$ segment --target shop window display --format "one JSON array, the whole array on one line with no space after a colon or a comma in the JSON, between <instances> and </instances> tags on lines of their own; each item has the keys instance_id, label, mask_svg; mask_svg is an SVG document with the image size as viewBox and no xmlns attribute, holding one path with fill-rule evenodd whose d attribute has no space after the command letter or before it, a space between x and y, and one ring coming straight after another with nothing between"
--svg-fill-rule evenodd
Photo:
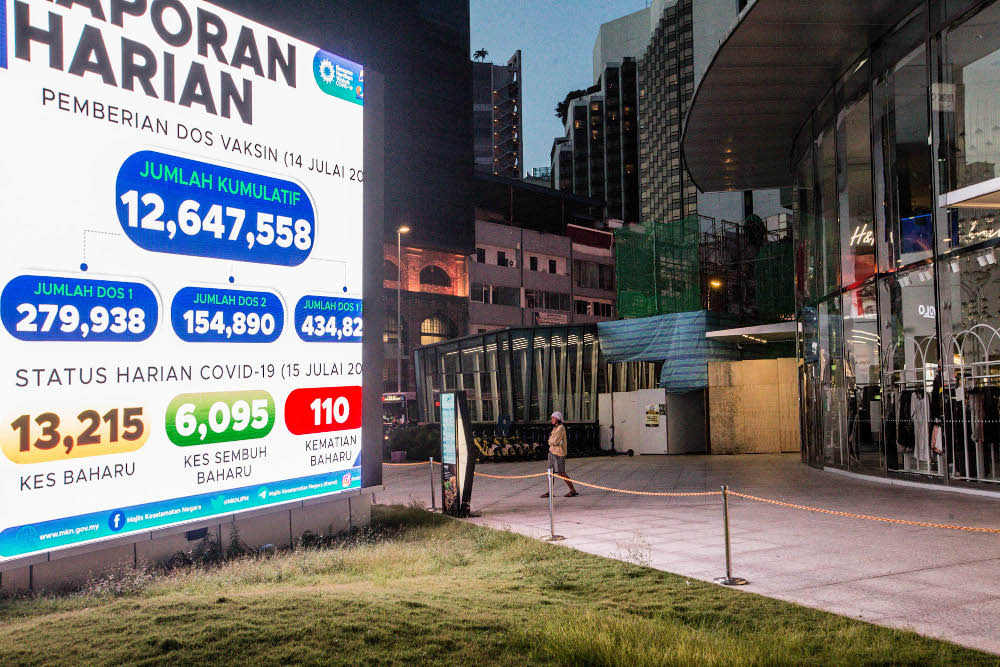
<instances>
[{"instance_id":1,"label":"shop window display","mask_svg":"<svg viewBox=\"0 0 1000 667\"><path fill-rule=\"evenodd\" d=\"M947 18L934 3L918 6L892 31L861 52L806 121L792 151L796 224L796 287L804 462L876 474L969 485L1000 484L1000 2L949 4Z\"/></svg>"},{"instance_id":2,"label":"shop window display","mask_svg":"<svg viewBox=\"0 0 1000 667\"><path fill-rule=\"evenodd\" d=\"M884 452L881 445L882 419L880 345L877 322L877 303L873 281L859 288L845 293L843 297L844 343L844 363L845 385L847 392L847 428L848 464L849 469L877 473L882 471L884 466Z\"/></svg>"},{"instance_id":3,"label":"shop window display","mask_svg":"<svg viewBox=\"0 0 1000 667\"><path fill-rule=\"evenodd\" d=\"M889 325L888 338L883 341L883 361L882 368L883 390L882 408L884 419L883 440L888 471L940 476L943 472L943 444L941 388L938 366L938 351L933 266L929 263L910 270L887 276L880 283L883 318Z\"/></svg>"},{"instance_id":4,"label":"shop window display","mask_svg":"<svg viewBox=\"0 0 1000 667\"><path fill-rule=\"evenodd\" d=\"M948 442L949 475L956 480L1000 482L1000 332L1000 270L997 263L1000 239L1000 17L1000 4L995 3L945 31L938 45L939 77L933 85L933 104L939 120L939 157L941 192L937 199L939 231L943 241L941 307L944 365L942 398Z\"/></svg>"},{"instance_id":5,"label":"shop window display","mask_svg":"<svg viewBox=\"0 0 1000 667\"><path fill-rule=\"evenodd\" d=\"M819 340L818 365L821 397L823 406L822 412L823 426L823 450L825 464L838 467L848 467L848 455L846 450L847 412L845 386L845 375L843 345L843 325L840 312L840 298L833 298L818 305Z\"/></svg>"},{"instance_id":6,"label":"shop window display","mask_svg":"<svg viewBox=\"0 0 1000 667\"><path fill-rule=\"evenodd\" d=\"M956 479L1000 482L998 470L1000 463L1000 267L997 263L997 250L990 248L951 259L942 273L942 332L946 349L943 397L946 427L952 446L949 451L950 475Z\"/></svg>"}]
</instances>

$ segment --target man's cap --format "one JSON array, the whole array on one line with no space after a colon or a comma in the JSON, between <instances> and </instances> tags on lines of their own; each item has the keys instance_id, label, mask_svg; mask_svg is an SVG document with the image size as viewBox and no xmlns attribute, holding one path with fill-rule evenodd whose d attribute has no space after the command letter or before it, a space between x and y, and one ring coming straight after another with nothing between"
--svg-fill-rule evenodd
<instances>
[{"instance_id":1,"label":"man's cap","mask_svg":"<svg viewBox=\"0 0 1000 667\"><path fill-rule=\"evenodd\" d=\"M551 414L551 418L554 418L560 421L563 421L563 416L561 412L557 411Z\"/></svg>"}]
</instances>

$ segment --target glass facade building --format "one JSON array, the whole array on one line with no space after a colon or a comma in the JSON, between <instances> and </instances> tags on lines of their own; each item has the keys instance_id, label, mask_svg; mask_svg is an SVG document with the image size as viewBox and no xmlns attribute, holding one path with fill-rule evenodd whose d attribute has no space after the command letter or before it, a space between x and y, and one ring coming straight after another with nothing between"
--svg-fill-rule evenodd
<instances>
[{"instance_id":1,"label":"glass facade building","mask_svg":"<svg viewBox=\"0 0 1000 667\"><path fill-rule=\"evenodd\" d=\"M1000 207L1000 2L915 2L911 14L875 42L858 45L857 56L802 125L792 153L796 231L796 300L800 335L803 459L813 465L915 480L994 488L1000 480Z\"/></svg>"}]
</instances>

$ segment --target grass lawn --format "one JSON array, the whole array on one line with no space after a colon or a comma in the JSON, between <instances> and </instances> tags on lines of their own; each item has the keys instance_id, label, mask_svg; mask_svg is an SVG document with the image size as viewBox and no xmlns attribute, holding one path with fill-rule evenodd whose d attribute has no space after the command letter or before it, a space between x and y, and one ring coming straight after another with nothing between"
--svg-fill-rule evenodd
<instances>
[{"instance_id":1,"label":"grass lawn","mask_svg":"<svg viewBox=\"0 0 1000 667\"><path fill-rule=\"evenodd\" d=\"M453 520L416 509L375 507L372 529L332 547L300 549L262 559L242 559L211 567L195 567L149 577L137 572L118 573L118 595L99 583L79 593L0 600L0 664L182 664L199 663L286 664L291 663L505 665L545 664L592 665L734 664L999 664L996 657L918 636L565 548Z\"/></svg>"}]
</instances>

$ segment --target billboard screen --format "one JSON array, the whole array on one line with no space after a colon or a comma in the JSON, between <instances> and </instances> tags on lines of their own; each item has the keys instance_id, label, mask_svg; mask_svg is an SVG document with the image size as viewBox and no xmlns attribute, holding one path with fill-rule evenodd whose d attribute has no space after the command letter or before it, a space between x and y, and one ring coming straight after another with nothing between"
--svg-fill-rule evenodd
<instances>
[{"instance_id":1,"label":"billboard screen","mask_svg":"<svg viewBox=\"0 0 1000 667\"><path fill-rule=\"evenodd\" d=\"M209 4L192 0L82 3L0 0L0 116L4 129L0 177L2 354L0 358L0 562L24 555L361 487L361 411L363 115L364 72L361 66Z\"/></svg>"}]
</instances>

